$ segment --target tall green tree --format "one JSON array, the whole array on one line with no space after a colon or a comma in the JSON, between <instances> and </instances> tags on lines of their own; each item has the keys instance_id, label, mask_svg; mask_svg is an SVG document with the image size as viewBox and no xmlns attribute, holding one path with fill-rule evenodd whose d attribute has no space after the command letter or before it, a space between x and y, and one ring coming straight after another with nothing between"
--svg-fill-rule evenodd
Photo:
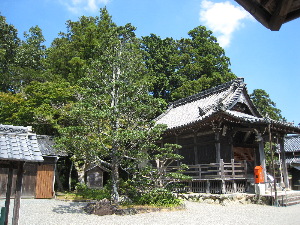
<instances>
[{"instance_id":1,"label":"tall green tree","mask_svg":"<svg viewBox=\"0 0 300 225\"><path fill-rule=\"evenodd\" d=\"M6 22L6 18L4 16L0 15L0 90L5 92L9 91L13 91L14 88L13 81L15 77L14 75L13 68L16 64L15 59L17 53L20 40L17 35L17 30L14 26L9 24Z\"/></svg>"},{"instance_id":2,"label":"tall green tree","mask_svg":"<svg viewBox=\"0 0 300 225\"><path fill-rule=\"evenodd\" d=\"M170 38L162 39L158 36L154 34L150 34L149 36L142 37L142 49L144 53L144 57L145 63L152 87L150 88L151 92L155 98L170 99L170 95L175 89L181 85L183 81L180 76L176 73L177 64L179 63L178 58L179 52L177 46L176 40Z\"/></svg>"},{"instance_id":3,"label":"tall green tree","mask_svg":"<svg viewBox=\"0 0 300 225\"><path fill-rule=\"evenodd\" d=\"M29 28L29 32L24 32L24 38L26 39L21 41L16 53L14 70L15 72L15 78L16 86L21 88L28 84L32 81L45 81L45 78L43 76L45 69L44 63L46 55L46 47L43 43L45 40L41 29L37 26Z\"/></svg>"},{"instance_id":4,"label":"tall green tree","mask_svg":"<svg viewBox=\"0 0 300 225\"><path fill-rule=\"evenodd\" d=\"M265 90L259 89L254 89L250 97L252 101L262 115L262 116L270 118L276 120L281 121L285 121L285 119L281 114L281 110L277 108L276 107L276 103L273 101L271 99L269 95Z\"/></svg>"},{"instance_id":5,"label":"tall green tree","mask_svg":"<svg viewBox=\"0 0 300 225\"><path fill-rule=\"evenodd\" d=\"M188 32L189 38L182 38L179 42L179 47L180 51L181 61L178 68L179 72L182 76L186 76L190 80L195 80L199 79L203 75L207 75L208 77L214 73L217 72L224 76L231 72L229 68L230 64L230 61L228 57L226 57L224 49L219 45L216 38L212 35L212 31L208 30L203 26L199 26Z\"/></svg>"},{"instance_id":6,"label":"tall green tree","mask_svg":"<svg viewBox=\"0 0 300 225\"><path fill-rule=\"evenodd\" d=\"M199 92L207 88L210 88L236 78L229 68L230 64L230 59L226 57L224 49L217 44L217 39L213 36L211 31L207 30L204 26L199 26L188 32L189 38L183 38L179 40L174 40L171 38L162 39L154 34L142 38L145 64L152 84L151 92L153 96L165 99L167 102L179 99Z\"/></svg>"},{"instance_id":7,"label":"tall green tree","mask_svg":"<svg viewBox=\"0 0 300 225\"><path fill-rule=\"evenodd\" d=\"M206 29L204 26L199 26L188 32L189 38L183 38L178 41L179 57L180 62L178 63L177 72L180 77L185 80L171 95L173 100L186 97L204 90L221 84L236 78L229 68L230 64L230 60L225 54L224 49L218 44L217 39L213 36L211 31Z\"/></svg>"},{"instance_id":8,"label":"tall green tree","mask_svg":"<svg viewBox=\"0 0 300 225\"><path fill-rule=\"evenodd\" d=\"M134 33L134 28L129 24L121 27L112 22L111 18L105 7L101 12L99 20L95 20L97 29L95 32L99 33L101 40L98 40L94 49L94 57L87 68L83 78L79 80L80 85L86 89L81 94L80 100L68 111L72 125L60 130L62 136L58 141L61 147L71 150L71 152L78 161L81 160L83 167L89 163L96 163L108 166L111 171L111 179L112 189L111 194L113 202L118 202L119 198L119 172L120 168L124 168L132 161L140 161L146 150L148 143L153 141L157 136L153 129L153 124L151 120L157 112L157 109L160 103L158 99L153 98L148 91L148 81L145 77L144 65L139 42Z\"/></svg>"}]
</instances>

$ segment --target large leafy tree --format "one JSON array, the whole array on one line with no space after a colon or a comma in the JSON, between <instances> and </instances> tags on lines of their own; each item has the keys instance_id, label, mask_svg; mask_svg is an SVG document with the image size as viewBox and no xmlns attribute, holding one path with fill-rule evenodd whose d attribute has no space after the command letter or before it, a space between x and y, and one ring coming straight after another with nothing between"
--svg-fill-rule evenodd
<instances>
[{"instance_id":1,"label":"large leafy tree","mask_svg":"<svg viewBox=\"0 0 300 225\"><path fill-rule=\"evenodd\" d=\"M265 90L259 89L255 89L251 95L250 96L251 99L254 104L262 115L262 116L270 118L275 120L284 121L285 119L281 114L281 110L277 108L276 107L276 103L273 101L271 99L269 95Z\"/></svg>"},{"instance_id":2,"label":"large leafy tree","mask_svg":"<svg viewBox=\"0 0 300 225\"><path fill-rule=\"evenodd\" d=\"M56 135L58 127L68 125L68 120L65 119L64 111L72 105L77 99L80 88L76 86L72 86L67 82L45 82L43 83L35 81L26 86L21 93L4 92L0 92L0 123L5 124L10 124L26 126L32 126L38 134Z\"/></svg>"},{"instance_id":3,"label":"large leafy tree","mask_svg":"<svg viewBox=\"0 0 300 225\"><path fill-rule=\"evenodd\" d=\"M103 53L100 46L103 46L110 37L106 30L111 25L107 24L104 24L103 18L81 16L78 22L69 20L66 22L67 28L67 33L61 32L58 37L52 42L51 46L47 51L47 67L50 73L58 77L68 80L71 84L77 84L78 81L85 76L85 69L90 66L94 59L100 58ZM105 18L105 15L101 16Z\"/></svg>"},{"instance_id":4,"label":"large leafy tree","mask_svg":"<svg viewBox=\"0 0 300 225\"><path fill-rule=\"evenodd\" d=\"M188 32L190 38L184 38L179 41L180 56L181 58L180 63L178 68L179 72L182 76L186 76L190 80L197 80L203 75L209 76L216 72L220 73L222 76L226 76L230 71L229 67L230 63L229 58L225 56L225 52L223 48L217 43L217 39L213 36L211 31L207 30L204 26L199 26Z\"/></svg>"},{"instance_id":5,"label":"large leafy tree","mask_svg":"<svg viewBox=\"0 0 300 225\"><path fill-rule=\"evenodd\" d=\"M147 70L150 75L152 87L151 91L154 96L165 99L167 102L188 96L199 92L203 90L228 81L234 79L235 75L229 69L230 63L229 58L225 56L225 50L217 44L217 39L213 36L211 31L207 30L204 26L199 26L188 32L190 38L183 38L179 40L174 40L171 38L162 39L154 34L142 38L143 48L145 52L145 62Z\"/></svg>"},{"instance_id":6,"label":"large leafy tree","mask_svg":"<svg viewBox=\"0 0 300 225\"><path fill-rule=\"evenodd\" d=\"M175 89L181 85L183 81L179 75L176 72L178 61L178 56L179 52L177 46L176 40L170 38L162 39L158 36L154 34L150 34L149 36L142 37L142 48L143 50L145 63L152 87L151 88L151 92L155 98L161 98L169 100L171 96L170 95Z\"/></svg>"}]
</instances>

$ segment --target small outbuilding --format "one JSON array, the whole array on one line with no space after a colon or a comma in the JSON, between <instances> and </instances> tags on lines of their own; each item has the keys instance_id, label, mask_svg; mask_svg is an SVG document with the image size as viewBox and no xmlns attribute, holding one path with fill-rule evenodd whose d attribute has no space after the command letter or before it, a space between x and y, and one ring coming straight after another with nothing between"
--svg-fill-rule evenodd
<instances>
[{"instance_id":1,"label":"small outbuilding","mask_svg":"<svg viewBox=\"0 0 300 225\"><path fill-rule=\"evenodd\" d=\"M89 188L98 189L103 188L103 185L104 173L109 171L107 169L99 165L92 165L88 167L85 172L85 177L86 183Z\"/></svg>"},{"instance_id":2,"label":"small outbuilding","mask_svg":"<svg viewBox=\"0 0 300 225\"><path fill-rule=\"evenodd\" d=\"M28 163L35 165L40 162L44 161L43 157L38 145L36 134L32 133L31 127L16 126L6 125L0 125L0 166L1 172L0 176L1 188L5 185L5 206L1 210L1 220L4 224L8 224L8 217L10 210L10 201L12 194L14 197L14 202L13 217L12 224L18 224L19 215L20 201L22 190L22 185L24 169L24 165Z\"/></svg>"},{"instance_id":3,"label":"small outbuilding","mask_svg":"<svg viewBox=\"0 0 300 225\"><path fill-rule=\"evenodd\" d=\"M64 156L67 154L57 152L54 148L54 142L53 137L45 135L35 135L35 140L42 155L43 161L38 163L32 162L27 161L24 165L24 169L22 191L22 197L27 198L53 198L55 193L54 189L55 179L56 163L60 156ZM5 196L6 190L6 171L4 168L0 168L0 180L2 184L0 187L0 195L1 197ZM13 177L13 183L16 179L16 173Z\"/></svg>"}]
</instances>

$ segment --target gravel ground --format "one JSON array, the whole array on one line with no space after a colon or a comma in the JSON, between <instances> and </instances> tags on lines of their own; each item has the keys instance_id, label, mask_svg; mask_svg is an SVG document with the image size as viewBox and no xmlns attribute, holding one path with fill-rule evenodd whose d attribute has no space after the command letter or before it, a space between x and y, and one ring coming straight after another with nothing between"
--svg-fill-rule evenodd
<instances>
[{"instance_id":1,"label":"gravel ground","mask_svg":"<svg viewBox=\"0 0 300 225\"><path fill-rule=\"evenodd\" d=\"M49 200L41 199L21 199L20 218L19 225L48 225L52 224L59 225L79 225L83 224L90 225L96 224L111 225L132 225L136 224L141 225L187 224L191 225L196 224L220 224L224 225L235 224L257 224L262 225L269 224L300 225L300 205L285 207L266 206L250 204L245 205L234 203L224 206L213 204L190 202L185 202L186 206L186 210L166 212L157 212L140 214L128 216L120 216L114 215L104 216L88 215L81 208L87 203L73 202L67 202L53 199ZM0 200L0 206L4 206L4 200ZM12 205L11 210L12 213Z\"/></svg>"}]
</instances>

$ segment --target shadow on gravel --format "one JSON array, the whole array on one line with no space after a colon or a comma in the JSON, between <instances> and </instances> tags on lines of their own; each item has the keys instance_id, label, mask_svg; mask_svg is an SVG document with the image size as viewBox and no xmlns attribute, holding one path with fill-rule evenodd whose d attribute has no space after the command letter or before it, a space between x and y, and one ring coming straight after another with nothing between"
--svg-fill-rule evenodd
<instances>
[{"instance_id":1,"label":"shadow on gravel","mask_svg":"<svg viewBox=\"0 0 300 225\"><path fill-rule=\"evenodd\" d=\"M71 202L67 205L59 205L54 208L53 209L52 211L59 214L72 213L79 213L86 214L83 209L83 208L86 204L87 203L77 202Z\"/></svg>"}]
</instances>

